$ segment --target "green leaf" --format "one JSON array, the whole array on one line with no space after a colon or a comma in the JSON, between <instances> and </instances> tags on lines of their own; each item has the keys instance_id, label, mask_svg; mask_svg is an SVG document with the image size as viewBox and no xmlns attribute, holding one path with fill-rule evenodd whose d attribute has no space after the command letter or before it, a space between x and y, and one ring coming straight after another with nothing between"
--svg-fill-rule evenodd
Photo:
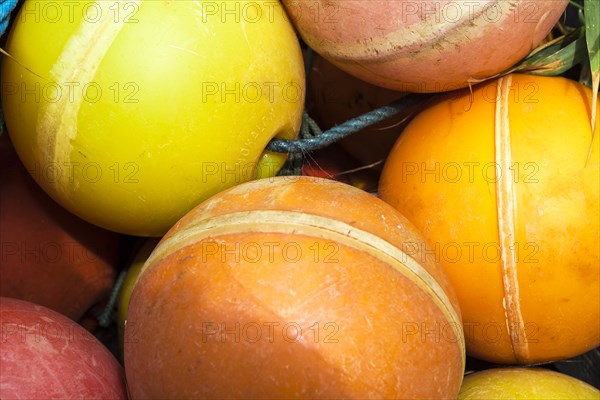
<instances>
[{"instance_id":1,"label":"green leaf","mask_svg":"<svg viewBox=\"0 0 600 400\"><path fill-rule=\"evenodd\" d=\"M592 103L592 114L591 118L592 130L592 144L594 139L596 124L597 97L600 84L600 53L599 49L600 45L600 0L585 0L584 5L585 28L587 48L590 63L590 67L592 78L592 88L593 92ZM588 154L588 158L591 153L592 145L590 145L590 154Z\"/></svg>"},{"instance_id":2,"label":"green leaf","mask_svg":"<svg viewBox=\"0 0 600 400\"><path fill-rule=\"evenodd\" d=\"M531 54L506 72L522 72L537 75L553 76L560 75L586 59L587 55L586 42L583 29L577 29L576 31L559 37L534 50Z\"/></svg>"}]
</instances>

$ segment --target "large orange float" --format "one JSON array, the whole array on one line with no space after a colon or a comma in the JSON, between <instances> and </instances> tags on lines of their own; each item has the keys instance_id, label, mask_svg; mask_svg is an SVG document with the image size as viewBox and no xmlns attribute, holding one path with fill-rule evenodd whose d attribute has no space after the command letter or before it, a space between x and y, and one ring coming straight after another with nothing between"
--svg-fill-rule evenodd
<instances>
[{"instance_id":1,"label":"large orange float","mask_svg":"<svg viewBox=\"0 0 600 400\"><path fill-rule=\"evenodd\" d=\"M451 288L436 262L417 262L402 250L406 246L422 242L416 230L395 209L362 190L338 182L308 177L279 177L241 185L214 196L191 211L166 234L146 262L133 289L126 322L124 359L128 384L133 398L446 398L456 397L465 370L460 314Z\"/></svg>"},{"instance_id":2,"label":"large orange float","mask_svg":"<svg viewBox=\"0 0 600 400\"><path fill-rule=\"evenodd\" d=\"M596 120L596 137L592 136L591 117L592 93L588 88L565 78L510 75L478 87L472 95L467 91L452 95L417 116L402 134L392 150L382 173L379 192L382 198L403 213L424 235L434 251L427 255L442 262L457 292L463 314L468 354L499 363L537 363L572 357L600 345L599 234L599 145L600 123Z\"/></svg>"}]
</instances>

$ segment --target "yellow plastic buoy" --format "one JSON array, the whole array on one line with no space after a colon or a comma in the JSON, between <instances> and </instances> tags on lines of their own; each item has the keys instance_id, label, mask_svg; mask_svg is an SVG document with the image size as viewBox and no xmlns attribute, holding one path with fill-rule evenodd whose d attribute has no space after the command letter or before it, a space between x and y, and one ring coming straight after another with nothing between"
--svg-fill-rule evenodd
<instances>
[{"instance_id":1,"label":"yellow plastic buoy","mask_svg":"<svg viewBox=\"0 0 600 400\"><path fill-rule=\"evenodd\" d=\"M304 74L301 50L296 35L281 6L263 2L135 1L112 1L52 2L27 0L23 5L9 35L6 49L15 59L6 58L2 64L2 103L8 130L21 159L36 181L60 204L87 221L118 232L143 236L159 236L195 205L221 190L257 177L275 175L286 156L263 151L271 137L293 138L298 131L304 102Z\"/></svg>"},{"instance_id":2,"label":"yellow plastic buoy","mask_svg":"<svg viewBox=\"0 0 600 400\"><path fill-rule=\"evenodd\" d=\"M481 371L467 375L463 381L458 398L460 400L477 400L482 399L501 400L574 399L593 399L600 400L600 391L592 386L571 376L549 370L538 368L497 368Z\"/></svg>"}]
</instances>

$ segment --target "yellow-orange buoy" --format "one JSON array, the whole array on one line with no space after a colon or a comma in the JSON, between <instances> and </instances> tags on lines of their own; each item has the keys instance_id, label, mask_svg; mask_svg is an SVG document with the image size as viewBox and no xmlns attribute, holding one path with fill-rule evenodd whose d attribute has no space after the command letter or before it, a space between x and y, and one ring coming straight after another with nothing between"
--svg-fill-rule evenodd
<instances>
[{"instance_id":1,"label":"yellow-orange buoy","mask_svg":"<svg viewBox=\"0 0 600 400\"><path fill-rule=\"evenodd\" d=\"M593 399L600 400L600 391L596 388L571 376L545 369L537 368L494 368L467 375L464 380L458 398L460 400L476 400L485 399L501 400L574 399Z\"/></svg>"},{"instance_id":2,"label":"yellow-orange buoy","mask_svg":"<svg viewBox=\"0 0 600 400\"><path fill-rule=\"evenodd\" d=\"M536 363L571 357L600 345L599 234L599 142L600 126L596 118L596 137L592 135L591 120L592 93L590 89L565 78L510 75L475 88L472 95L467 91L452 95L417 116L402 134L392 150L384 168L380 184L380 196L401 212L422 231L434 251L426 256L441 260L457 292L463 314L467 353L473 356L500 363Z\"/></svg>"},{"instance_id":3,"label":"yellow-orange buoy","mask_svg":"<svg viewBox=\"0 0 600 400\"><path fill-rule=\"evenodd\" d=\"M465 369L460 314L451 288L436 262L417 262L403 251L403 246L422 242L417 232L396 210L368 193L342 183L310 177L282 177L245 183L215 196L193 209L166 234L145 264L132 291L125 331L125 362L127 379L132 398L451 398L456 397Z\"/></svg>"}]
</instances>

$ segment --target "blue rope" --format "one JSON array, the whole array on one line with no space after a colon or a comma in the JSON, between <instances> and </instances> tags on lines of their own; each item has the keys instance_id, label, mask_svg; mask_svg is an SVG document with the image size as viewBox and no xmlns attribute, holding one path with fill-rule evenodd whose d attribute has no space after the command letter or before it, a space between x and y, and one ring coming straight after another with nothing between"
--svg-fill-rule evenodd
<instances>
[{"instance_id":1,"label":"blue rope","mask_svg":"<svg viewBox=\"0 0 600 400\"><path fill-rule=\"evenodd\" d=\"M5 32L7 30L11 12L16 6L18 0L0 0L0 36L2 36Z\"/></svg>"},{"instance_id":2,"label":"blue rope","mask_svg":"<svg viewBox=\"0 0 600 400\"><path fill-rule=\"evenodd\" d=\"M305 113L301 130L300 138L291 140L275 138L270 141L266 148L267 150L282 153L305 153L322 149L341 139L379 122L391 117L410 107L417 105L427 99L431 99L431 94L427 94L413 93L406 96L389 104L347 121L328 130L323 132L319 129L316 123ZM312 131L313 134L306 135L305 130Z\"/></svg>"}]
</instances>

